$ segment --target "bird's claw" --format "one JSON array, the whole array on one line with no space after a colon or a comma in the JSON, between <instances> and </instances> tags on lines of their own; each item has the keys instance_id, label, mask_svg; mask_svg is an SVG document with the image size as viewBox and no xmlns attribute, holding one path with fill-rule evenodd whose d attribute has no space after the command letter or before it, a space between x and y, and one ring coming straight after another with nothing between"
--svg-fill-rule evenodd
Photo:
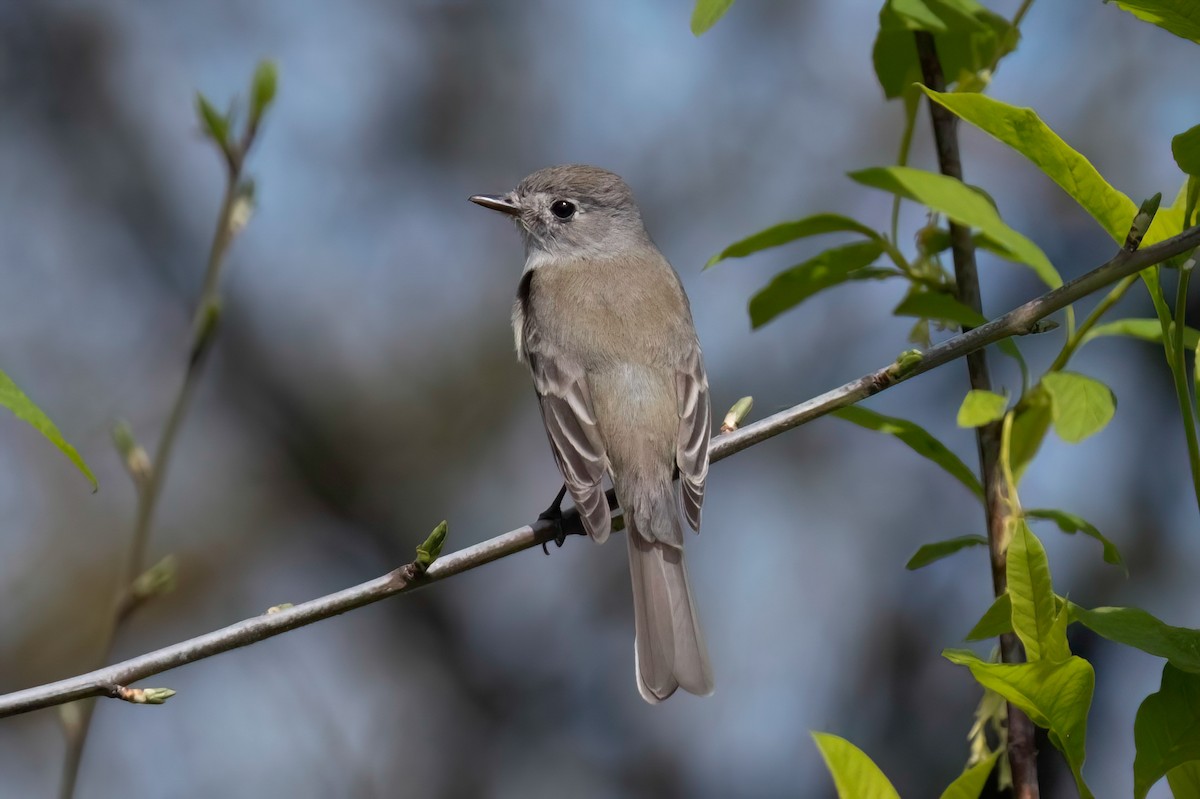
<instances>
[{"instance_id":1,"label":"bird's claw","mask_svg":"<svg viewBox=\"0 0 1200 799\"><path fill-rule=\"evenodd\" d=\"M551 505L538 516L538 520L552 522L555 528L555 535L553 540L557 547L561 548L567 539L563 524L563 516L561 505L566 492L566 485L564 484ZM547 545L549 541L543 541L542 546L544 554L549 555Z\"/></svg>"}]
</instances>

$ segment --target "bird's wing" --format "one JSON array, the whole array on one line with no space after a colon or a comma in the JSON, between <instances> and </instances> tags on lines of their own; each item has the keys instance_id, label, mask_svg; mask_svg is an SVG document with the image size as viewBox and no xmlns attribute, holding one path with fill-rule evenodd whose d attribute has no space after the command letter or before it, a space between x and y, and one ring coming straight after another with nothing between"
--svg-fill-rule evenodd
<instances>
[{"instance_id":1,"label":"bird's wing","mask_svg":"<svg viewBox=\"0 0 1200 799\"><path fill-rule=\"evenodd\" d=\"M711 412L707 380L698 343L694 344L681 364L676 377L679 423L676 452L676 461L679 469L683 512L693 530L699 531L704 490L709 463L708 451L711 434Z\"/></svg>"},{"instance_id":2,"label":"bird's wing","mask_svg":"<svg viewBox=\"0 0 1200 799\"><path fill-rule=\"evenodd\" d=\"M555 459L587 532L595 541L602 542L608 537L611 527L611 517L602 481L609 464L600 434L585 373L581 364L527 335L525 342L525 355L532 373L545 426Z\"/></svg>"}]
</instances>

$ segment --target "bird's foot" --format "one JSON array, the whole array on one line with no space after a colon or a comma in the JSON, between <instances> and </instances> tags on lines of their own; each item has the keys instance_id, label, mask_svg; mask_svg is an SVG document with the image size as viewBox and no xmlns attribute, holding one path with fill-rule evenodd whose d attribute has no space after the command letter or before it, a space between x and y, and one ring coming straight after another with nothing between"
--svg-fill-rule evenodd
<instances>
[{"instance_id":1,"label":"bird's foot","mask_svg":"<svg viewBox=\"0 0 1200 799\"><path fill-rule=\"evenodd\" d=\"M538 516L538 520L552 522L555 528L555 535L553 540L557 547L561 548L565 542L566 534L563 523L563 514L561 506L567 489L565 482L551 505ZM542 542L543 552L548 555L547 542Z\"/></svg>"}]
</instances>

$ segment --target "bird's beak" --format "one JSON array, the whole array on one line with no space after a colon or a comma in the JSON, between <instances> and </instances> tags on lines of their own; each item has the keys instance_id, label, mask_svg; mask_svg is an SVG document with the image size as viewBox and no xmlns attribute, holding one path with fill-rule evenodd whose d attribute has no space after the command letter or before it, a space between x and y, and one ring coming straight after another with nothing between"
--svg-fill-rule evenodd
<instances>
[{"instance_id":1,"label":"bird's beak","mask_svg":"<svg viewBox=\"0 0 1200 799\"><path fill-rule=\"evenodd\" d=\"M475 203L482 206L511 216L520 216L521 208L506 195L474 195L469 198L471 202Z\"/></svg>"}]
</instances>

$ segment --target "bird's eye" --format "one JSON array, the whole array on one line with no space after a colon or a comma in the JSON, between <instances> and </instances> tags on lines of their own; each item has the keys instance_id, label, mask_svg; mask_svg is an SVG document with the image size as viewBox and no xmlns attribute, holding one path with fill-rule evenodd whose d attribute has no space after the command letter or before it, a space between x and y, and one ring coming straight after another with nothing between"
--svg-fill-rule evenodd
<instances>
[{"instance_id":1,"label":"bird's eye","mask_svg":"<svg viewBox=\"0 0 1200 799\"><path fill-rule=\"evenodd\" d=\"M550 211L559 219L564 220L568 219L574 215L576 211L576 207L574 203L566 200L557 200L551 206Z\"/></svg>"}]
</instances>

